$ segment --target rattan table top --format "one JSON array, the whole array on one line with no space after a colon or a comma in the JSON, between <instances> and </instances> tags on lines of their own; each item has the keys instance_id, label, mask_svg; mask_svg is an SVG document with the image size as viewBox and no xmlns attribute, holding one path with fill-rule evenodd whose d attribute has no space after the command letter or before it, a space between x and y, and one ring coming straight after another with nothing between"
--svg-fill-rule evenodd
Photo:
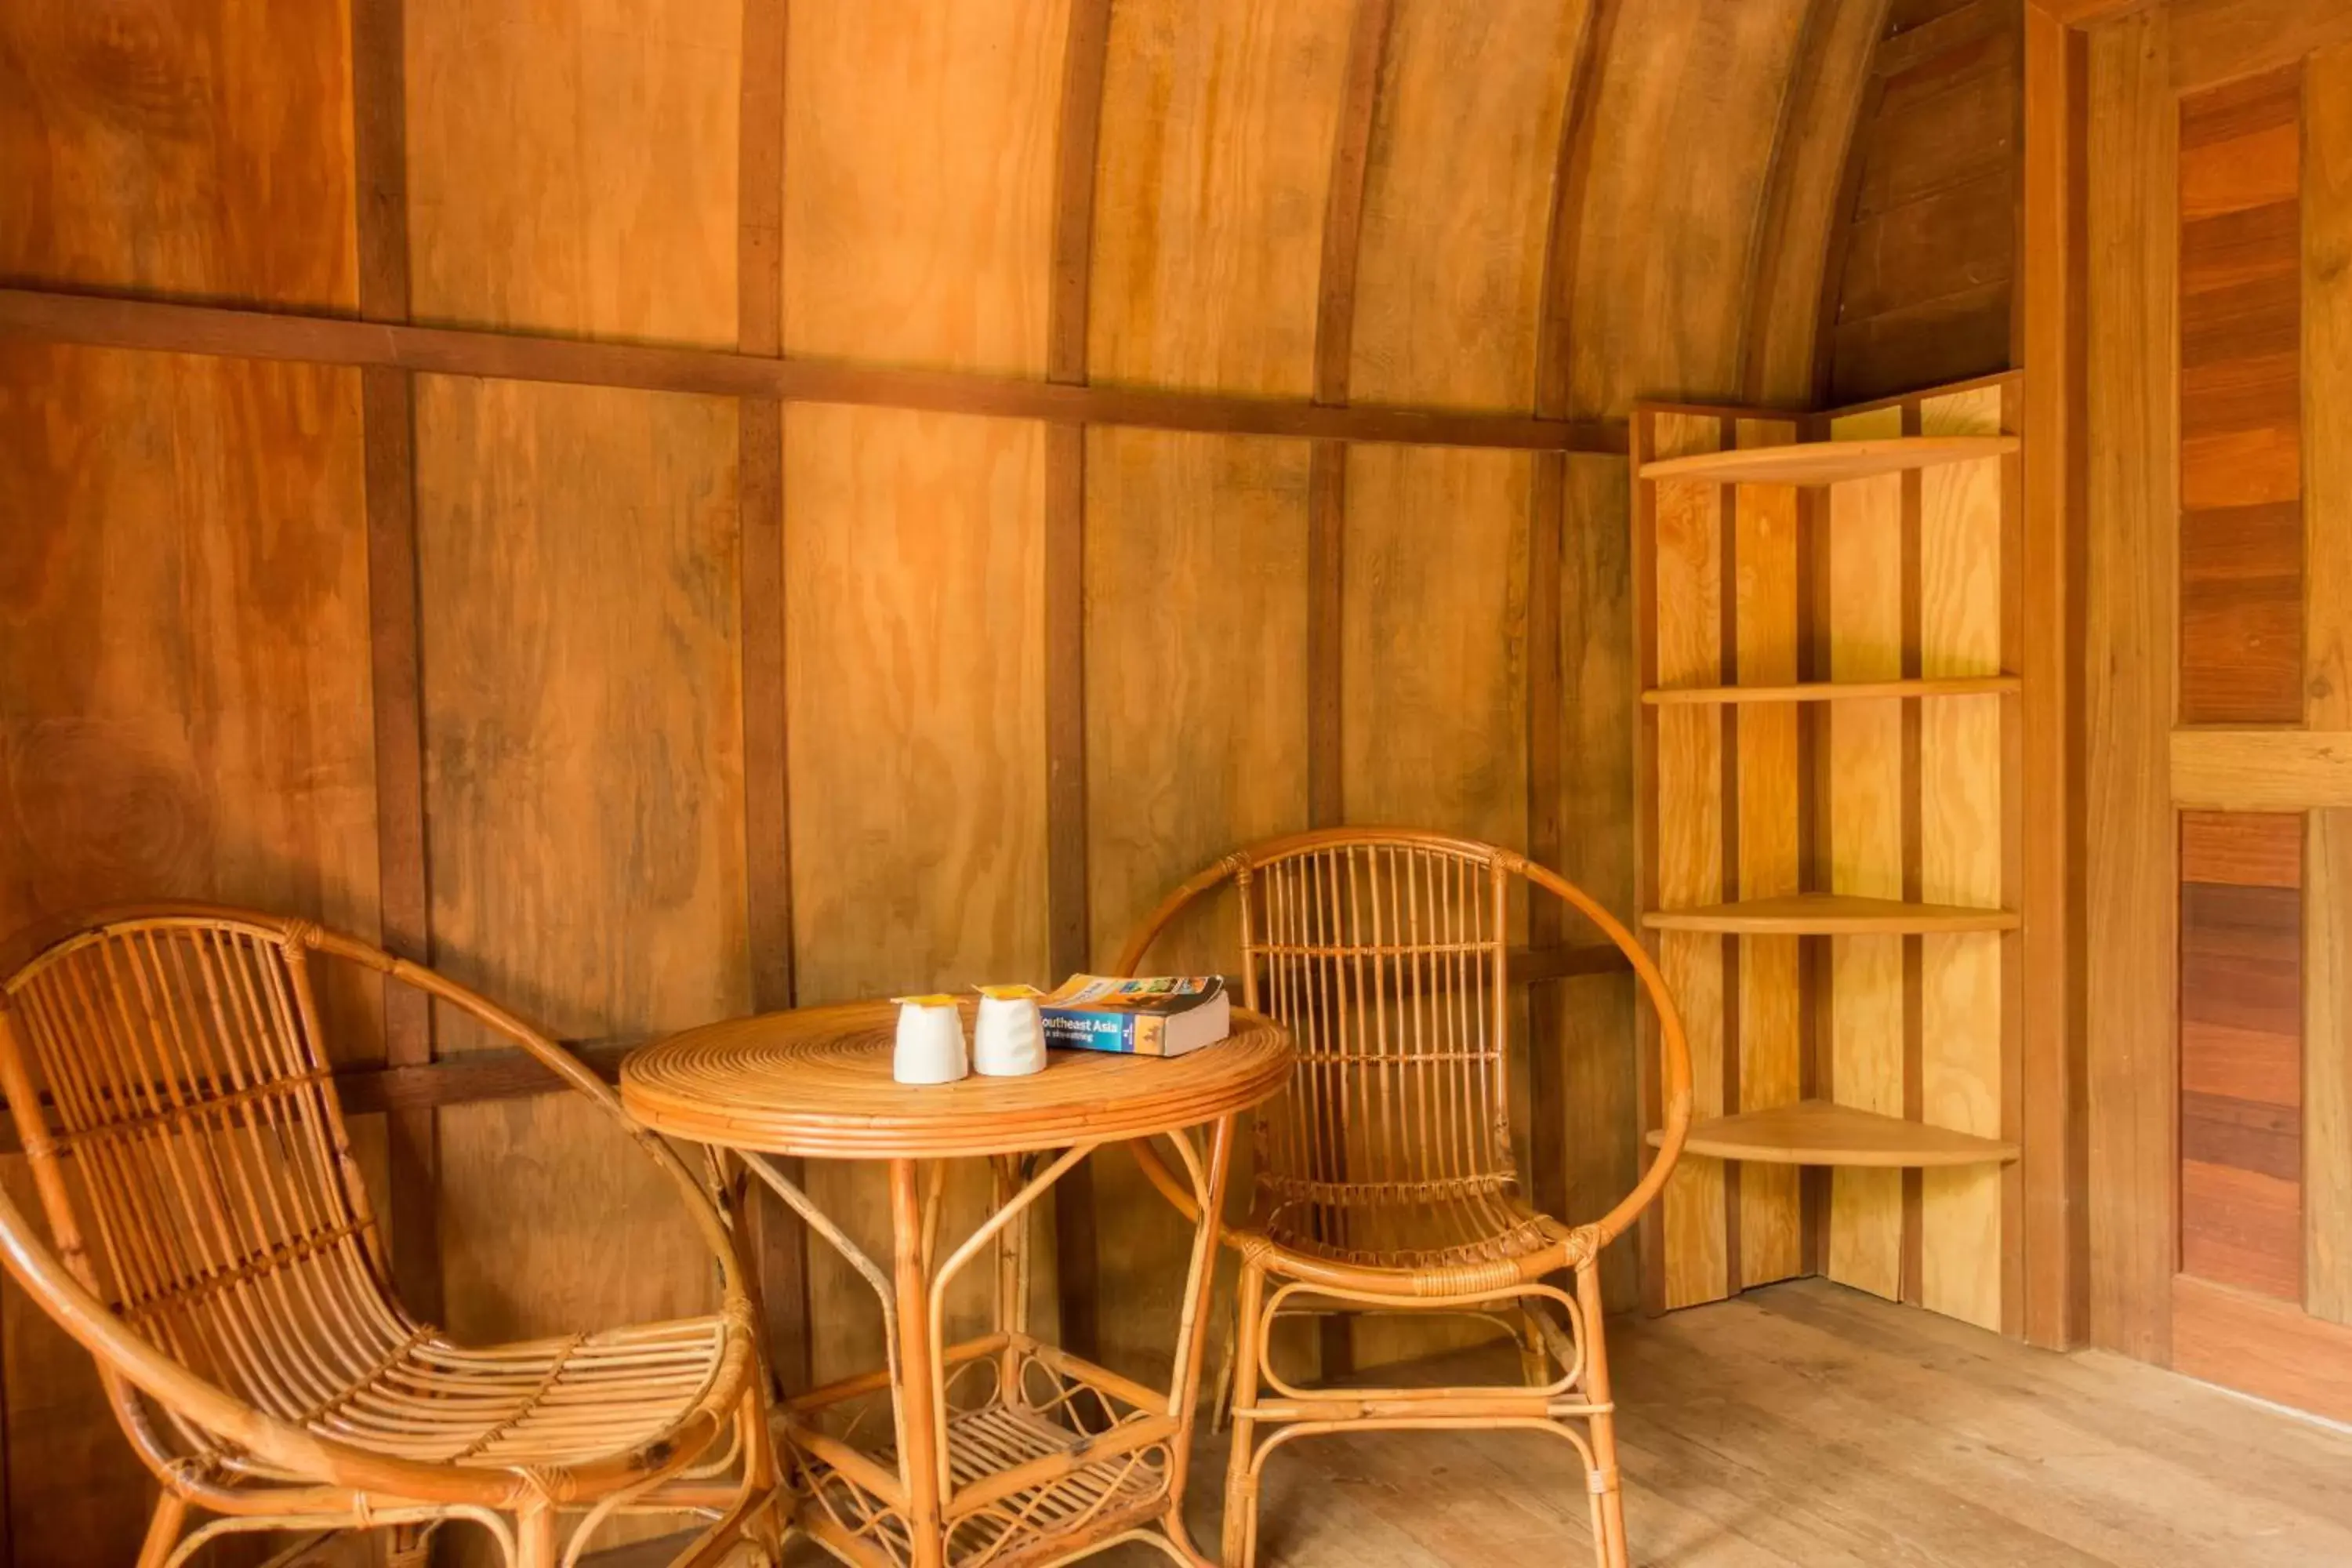
<instances>
[{"instance_id":1,"label":"rattan table top","mask_svg":"<svg viewBox=\"0 0 2352 1568\"><path fill-rule=\"evenodd\" d=\"M1024 1078L970 1078L950 1085L904 1086L890 1074L897 1008L877 1000L774 1013L701 1026L637 1050L622 1064L620 1095L631 1113L657 1131L699 1142L782 1155L840 1159L921 1159L1007 1153L1145 1137L1209 1121L1253 1106L1276 1092L1289 1074L1293 1052L1287 1030L1262 1016L1236 1006L1231 1037L1177 1058L1160 1058L1079 1050L1053 1050L1044 1071Z\"/></svg>"}]
</instances>

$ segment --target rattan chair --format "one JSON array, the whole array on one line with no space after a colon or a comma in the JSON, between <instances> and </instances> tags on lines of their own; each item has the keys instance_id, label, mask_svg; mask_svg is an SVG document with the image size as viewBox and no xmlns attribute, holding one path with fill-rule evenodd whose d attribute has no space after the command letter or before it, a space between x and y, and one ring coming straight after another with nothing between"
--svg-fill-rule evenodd
<instances>
[{"instance_id":1,"label":"rattan chair","mask_svg":"<svg viewBox=\"0 0 2352 1568\"><path fill-rule=\"evenodd\" d=\"M1244 1002L1288 1024L1300 1051L1289 1088L1257 1115L1255 1197L1250 1220L1227 1234L1242 1258L1231 1374L1233 1434L1224 1514L1225 1568L1255 1563L1259 1481L1267 1456L1290 1439L1340 1431L1494 1426L1553 1432L1576 1447L1587 1474L1596 1561L1618 1568L1627 1561L1597 1269L1599 1255L1659 1193L1679 1154L1689 1118L1689 1065L1680 1021L1654 963L1621 923L1574 885L1508 849L1411 829L1332 829L1278 838L1231 855L1172 892L1127 946L1118 973L1136 973L1155 941L1185 907L1229 880L1237 886ZM1523 1198L1512 1151L1507 1068L1509 916L1515 878L1582 912L1625 954L1656 1013L1664 1141L1640 1183L1601 1217L1573 1227L1533 1209ZM1495 1319L1521 1340L1523 1383L1507 1387L1307 1388L1281 1377L1266 1352L1278 1317L1365 1311L1446 1311ZM1148 1149L1137 1151L1149 1175L1181 1207L1183 1194ZM1572 1269L1573 1294L1546 1279Z\"/></svg>"},{"instance_id":2,"label":"rattan chair","mask_svg":"<svg viewBox=\"0 0 2352 1568\"><path fill-rule=\"evenodd\" d=\"M488 1529L510 1565L551 1568L561 1513L586 1510L563 1560L573 1561L599 1525L618 1511L695 1510L712 1521L683 1563L775 1545L766 1507L773 1482L753 1314L727 1223L668 1145L631 1122L608 1088L565 1050L502 1009L425 969L299 920L176 905L102 917L42 952L0 988L0 1079L49 1223L45 1239L0 1190L0 1246L14 1277L93 1356L126 1436L162 1485L141 1568L182 1563L207 1539L235 1530L331 1531L470 1520ZM479 1019L612 1114L674 1182L716 1261L721 1308L712 1316L522 1343L464 1346L411 1314L397 1299L328 1068L315 973L320 956L358 964Z\"/></svg>"}]
</instances>

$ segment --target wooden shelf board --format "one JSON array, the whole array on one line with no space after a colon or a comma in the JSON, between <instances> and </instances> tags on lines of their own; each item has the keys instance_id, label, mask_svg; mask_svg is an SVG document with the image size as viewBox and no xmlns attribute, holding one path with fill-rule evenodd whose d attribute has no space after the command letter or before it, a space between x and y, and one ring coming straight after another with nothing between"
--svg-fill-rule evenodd
<instances>
[{"instance_id":1,"label":"wooden shelf board","mask_svg":"<svg viewBox=\"0 0 2352 1568\"><path fill-rule=\"evenodd\" d=\"M2013 693L2021 689L2021 678L2011 674L1973 677L1767 685L1655 689L1643 693L1643 702L1654 706L1710 705L1766 702L1809 702L1898 698L1932 698Z\"/></svg>"},{"instance_id":2,"label":"wooden shelf board","mask_svg":"<svg viewBox=\"0 0 2352 1568\"><path fill-rule=\"evenodd\" d=\"M1808 1100L1788 1106L1701 1121L1693 1124L1685 1149L1689 1153L1752 1163L1891 1168L1939 1167L2006 1163L2019 1158L2018 1145L1817 1100ZM1663 1133L1653 1131L1647 1140L1654 1148L1663 1142Z\"/></svg>"},{"instance_id":3,"label":"wooden shelf board","mask_svg":"<svg viewBox=\"0 0 2352 1568\"><path fill-rule=\"evenodd\" d=\"M1649 461L1642 466L1639 476L1644 480L1685 479L1724 483L1773 483L1815 486L1949 463L2002 456L2020 450L2019 437L2005 435L1906 437L1846 441L1811 442L1734 449Z\"/></svg>"},{"instance_id":4,"label":"wooden shelf board","mask_svg":"<svg viewBox=\"0 0 2352 1568\"><path fill-rule=\"evenodd\" d=\"M1669 910L1645 912L1642 923L1649 930L1750 934L1833 935L2011 931L2020 924L2018 914L2008 910L1919 903L1849 895L1800 894Z\"/></svg>"}]
</instances>

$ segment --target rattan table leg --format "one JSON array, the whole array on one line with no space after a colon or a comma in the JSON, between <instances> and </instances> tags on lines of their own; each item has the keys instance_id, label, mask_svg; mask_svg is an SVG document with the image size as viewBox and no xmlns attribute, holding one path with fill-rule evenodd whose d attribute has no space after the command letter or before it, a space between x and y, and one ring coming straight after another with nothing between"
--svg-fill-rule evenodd
<instances>
[{"instance_id":1,"label":"rattan table leg","mask_svg":"<svg viewBox=\"0 0 2352 1568\"><path fill-rule=\"evenodd\" d=\"M943 1393L940 1367L935 1363L930 1319L929 1271L926 1254L927 1226L917 1161L891 1160L889 1169L899 1375L896 1394L900 1477L906 1499L905 1520L909 1535L911 1568L942 1568L945 1559L939 1430Z\"/></svg>"}]
</instances>

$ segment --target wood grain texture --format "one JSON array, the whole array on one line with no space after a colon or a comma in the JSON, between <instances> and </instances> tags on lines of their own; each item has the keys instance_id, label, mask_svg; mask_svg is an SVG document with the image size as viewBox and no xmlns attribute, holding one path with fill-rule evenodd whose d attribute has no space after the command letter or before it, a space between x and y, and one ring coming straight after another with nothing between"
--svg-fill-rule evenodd
<instances>
[{"instance_id":1,"label":"wood grain texture","mask_svg":"<svg viewBox=\"0 0 2352 1568\"><path fill-rule=\"evenodd\" d=\"M1350 394L1369 401L1486 408L1528 407L1536 377L1548 208L1585 6L1577 0L1399 0L1370 142L1351 350ZM1462 176L1474 164L1484 172L1475 182Z\"/></svg>"},{"instance_id":2,"label":"wood grain texture","mask_svg":"<svg viewBox=\"0 0 2352 1568\"><path fill-rule=\"evenodd\" d=\"M298 7L283 15L219 0L113 14L58 0L35 0L0 16L0 276L17 285L166 292L291 308L350 310L359 303L348 24L343 7Z\"/></svg>"},{"instance_id":3,"label":"wood grain texture","mask_svg":"<svg viewBox=\"0 0 2352 1568\"><path fill-rule=\"evenodd\" d=\"M2173 803L2183 807L2242 811L2295 811L2352 805L2352 731L2311 730L2184 728L2171 733L2169 747L2169 789Z\"/></svg>"},{"instance_id":4,"label":"wood grain texture","mask_svg":"<svg viewBox=\"0 0 2352 1568\"><path fill-rule=\"evenodd\" d=\"M738 299L738 123L742 34L740 5L643 0L596 18L582 11L521 11L492 0L413 6L408 35L408 131L414 308L416 320L718 347L736 342Z\"/></svg>"},{"instance_id":5,"label":"wood grain texture","mask_svg":"<svg viewBox=\"0 0 2352 1568\"><path fill-rule=\"evenodd\" d=\"M2170 64L2174 89L2184 94L2292 64L2315 51L2352 40L2352 16L2329 0L2172 0Z\"/></svg>"},{"instance_id":6,"label":"wood grain texture","mask_svg":"<svg viewBox=\"0 0 2352 1568\"><path fill-rule=\"evenodd\" d=\"M436 965L562 1037L647 1036L746 1006L737 523L730 485L736 411L725 402L426 379L418 384L418 523ZM667 1222L675 1201L655 1171L614 1156L613 1131L586 1102L568 1096L443 1110L441 1226L453 1330L505 1338L662 1318L701 1310L707 1288L688 1235ZM444 1013L438 1023L445 1054L484 1048L479 1031ZM633 1268L612 1270L602 1252L617 1224L632 1237Z\"/></svg>"},{"instance_id":7,"label":"wood grain texture","mask_svg":"<svg viewBox=\"0 0 2352 1568\"><path fill-rule=\"evenodd\" d=\"M1526 825L1524 677L1528 459L1511 456L1364 447L1351 449L1342 662L1346 713L1345 812L1351 822L1409 822L1506 845L1524 842ZM1441 549L1423 524L1438 513L1454 520Z\"/></svg>"},{"instance_id":8,"label":"wood grain texture","mask_svg":"<svg viewBox=\"0 0 2352 1568\"><path fill-rule=\"evenodd\" d=\"M2002 463L1992 459L1931 468L1921 473L1920 645L1921 670L1927 677L1979 675L2000 668L2003 653L2007 536ZM1921 896L1959 904L2000 905L2016 895L2006 884L2004 700L1976 696L1920 705ZM1986 1138L2001 1136L2006 1098L2003 938L1989 932L1923 938L1922 1101L1925 1121ZM1980 1168L1931 1173L1923 1179L1921 1303L1990 1330L2002 1327L2003 1173ZM1921 401L1921 426L1927 434L1991 433L2001 426L2004 389L1990 387Z\"/></svg>"},{"instance_id":9,"label":"wood grain texture","mask_svg":"<svg viewBox=\"0 0 2352 1568\"><path fill-rule=\"evenodd\" d=\"M1044 430L1034 426L857 410L795 410L786 429L786 569L796 607L787 620L786 690L793 813L794 945L799 1002L807 1005L1001 981L1047 980L1043 610ZM865 1312L816 1313L814 1371L821 1380L880 1363L879 1327ZM877 1225L884 1211L877 1172L824 1165L811 1172L812 1194L831 1213ZM835 1256L812 1254L813 1300L861 1302L865 1288ZM975 1172L953 1186L949 1227L966 1223L986 1194ZM957 1311L970 1312L969 1292L958 1291Z\"/></svg>"},{"instance_id":10,"label":"wood grain texture","mask_svg":"<svg viewBox=\"0 0 2352 1568\"><path fill-rule=\"evenodd\" d=\"M1700 398L1738 395L1752 247L1761 216L1781 102L1804 30L1805 0L1765 0L1728 6L1704 0L1659 0L1629 9L1595 82L1593 142L1574 244L1574 292L1569 310L1569 407L1581 416L1622 414L1636 397ZM1706 177L1687 177L1692 148L1710 149Z\"/></svg>"},{"instance_id":11,"label":"wood grain texture","mask_svg":"<svg viewBox=\"0 0 2352 1568\"><path fill-rule=\"evenodd\" d=\"M1742 682L1787 681L1798 675L1800 591L1799 494L1786 486L1741 486L1734 489L1735 573L1732 590L1736 672ZM1798 714L1792 707L1741 710L1737 721L1737 887L1742 901L1800 891L1801 799ZM1801 941L1792 935L1743 938L1738 963L1738 1098L1733 1111L1760 1110L1794 1102L1801 1094ZM1800 1182L1793 1167L1743 1168L1739 1181L1739 1287L1745 1288L1802 1273ZM1739 420L1734 429L1740 447L1765 447L1796 439L1795 421Z\"/></svg>"},{"instance_id":12,"label":"wood grain texture","mask_svg":"<svg viewBox=\"0 0 2352 1568\"><path fill-rule=\"evenodd\" d=\"M425 373L674 392L1190 431L1541 450L1608 452L1622 449L1622 427L1609 422L1541 419L1518 415L1318 405L1310 401L1066 384L950 371L850 364L529 333L380 324L323 317L0 288L0 337L37 342L350 366L388 366Z\"/></svg>"},{"instance_id":13,"label":"wood grain texture","mask_svg":"<svg viewBox=\"0 0 2352 1568\"><path fill-rule=\"evenodd\" d=\"M13 345L0 354L0 490L8 497L10 537L0 567L0 930L11 933L97 905L157 896L235 900L372 930L377 918L377 865L360 389L351 373ZM118 1433L89 1359L13 1287L0 1296L0 1376L9 1432L45 1434L6 1450L14 1544L25 1560L70 1561L97 1549L133 1555L151 1484ZM331 996L338 1062L381 1059L380 1016L372 993Z\"/></svg>"},{"instance_id":14,"label":"wood grain texture","mask_svg":"<svg viewBox=\"0 0 2352 1568\"><path fill-rule=\"evenodd\" d=\"M2340 441L2328 436L2352 416L2352 44L2315 52L2305 64L2302 177L2303 284L2301 362L2305 427L2305 715L2306 723L2323 731L2352 727L2352 466ZM2322 809L2307 816L2305 910L2305 1305L2315 1317L2352 1324L2352 1016L2345 999L2352 990L2352 812Z\"/></svg>"},{"instance_id":15,"label":"wood grain texture","mask_svg":"<svg viewBox=\"0 0 2352 1568\"><path fill-rule=\"evenodd\" d=\"M1754 250L1740 387L1743 400L1788 406L1810 402L1814 390L1823 275L1843 215L1839 207L1850 151L1855 151L1860 118L1870 93L1876 47L1886 27L1888 0L1816 0L1807 12L1803 38L1780 113L1766 201Z\"/></svg>"},{"instance_id":16,"label":"wood grain texture","mask_svg":"<svg viewBox=\"0 0 2352 1568\"><path fill-rule=\"evenodd\" d=\"M1826 603L1816 608L1827 619L1828 674L1833 679L1888 679L1904 675L1904 605L1901 536L1904 478L1890 474L1836 484L1828 491ZM1830 891L1885 899L1904 898L1902 701L1881 700L1840 705L1832 710L1827 737ZM1905 1116L1903 937L1872 935L1837 938L1832 943L1832 1082L1836 1102L1893 1117ZM1833 1172L1826 1268L1832 1279L1890 1297L1898 1295L1904 1217L1900 1177L1889 1173L1846 1168ZM1903 432L1902 410L1887 408L1832 420L1833 440L1885 438Z\"/></svg>"},{"instance_id":17,"label":"wood grain texture","mask_svg":"<svg viewBox=\"0 0 2352 1568\"><path fill-rule=\"evenodd\" d=\"M1623 919L1631 919L1637 903L1633 836L1625 830L1635 816L1633 776L1627 739L1634 731L1633 591L1629 531L1619 522L1630 510L1626 465L1611 459L1575 458L1566 461L1559 637L1563 656L1560 785L1560 870ZM1578 1223L1598 1216L1638 1178L1640 1117L1638 1046L1632 981L1626 976L1604 975L1572 982L1561 989L1561 1099L1567 1112L1565 1217ZM1628 1310L1639 1300L1635 1249L1620 1245L1603 1256L1604 1297L1612 1310Z\"/></svg>"},{"instance_id":18,"label":"wood grain texture","mask_svg":"<svg viewBox=\"0 0 2352 1568\"><path fill-rule=\"evenodd\" d=\"M2352 908L2346 900L2352 884L2352 812L2322 809L2306 815L2303 846L2303 994L2300 1021L2303 1032L2302 1118L2305 1306L2314 1316L2337 1323L2352 1323L2352 1159L2345 1152L2352 1119L2352 1052L2345 1046L2352 1027L2346 997L2352 996Z\"/></svg>"},{"instance_id":19,"label":"wood grain texture","mask_svg":"<svg viewBox=\"0 0 2352 1568\"><path fill-rule=\"evenodd\" d=\"M562 1037L645 1037L749 1005L738 532L733 479L738 410L730 401L425 377L417 383L417 520L431 912L435 965ZM438 1224L450 1331L494 1341L677 1317L709 1309L710 1278L661 1173L624 1155L613 1124L578 1096L455 1106L439 1110ZM436 1044L444 1056L497 1047L467 1020L436 1007ZM614 1236L628 1237L632 1267L609 1266ZM656 1515L626 1528L637 1533L665 1528Z\"/></svg>"},{"instance_id":20,"label":"wood grain texture","mask_svg":"<svg viewBox=\"0 0 2352 1568\"><path fill-rule=\"evenodd\" d=\"M2180 1267L2184 1274L2300 1302L2305 1247L2302 1219L2303 957L2302 822L2291 814L2254 817L2184 819L2180 905ZM2227 881L2190 879L2221 871Z\"/></svg>"},{"instance_id":21,"label":"wood grain texture","mask_svg":"<svg viewBox=\"0 0 2352 1568\"><path fill-rule=\"evenodd\" d=\"M2168 13L2137 14L2092 35L2088 65L2088 167L2108 172L2087 191L2086 397L2089 431L2086 560L2090 579L2110 586L2088 597L2085 628L2086 929L2100 935L2086 955L2090 1333L2095 1343L2159 1363L2171 1353L2168 1295L2175 1255L2174 920L2177 851L2163 751L2175 712L2175 426L2177 174Z\"/></svg>"},{"instance_id":22,"label":"wood grain texture","mask_svg":"<svg viewBox=\"0 0 2352 1568\"><path fill-rule=\"evenodd\" d=\"M1313 386L1320 226L1353 10L1351 0L1283 5L1265 0L1152 0L1114 9L1098 167L1089 366L1094 381L1291 396L1306 395Z\"/></svg>"},{"instance_id":23,"label":"wood grain texture","mask_svg":"<svg viewBox=\"0 0 2352 1568\"><path fill-rule=\"evenodd\" d=\"M1040 376L1047 371L1048 296L1053 284L1057 128L1070 0L999 0L940 7L917 0L871 4L805 3L793 5L782 178L784 350L812 357Z\"/></svg>"},{"instance_id":24,"label":"wood grain texture","mask_svg":"<svg viewBox=\"0 0 2352 1568\"><path fill-rule=\"evenodd\" d=\"M379 367L361 372L364 454L363 506L366 521L379 874L379 939L386 948L414 961L429 962L429 903L424 793L415 512L414 416L411 377ZM365 0L351 8L351 75L353 117L354 220L360 312L372 320L404 321L410 310L404 77L404 6L401 0ZM386 1220L399 1298L426 1321L442 1316L443 1298L434 1196L438 1163L436 1119L415 1110L388 1118ZM433 1058L431 1009L425 995L405 986L382 986L383 1030L387 1065L416 1067Z\"/></svg>"},{"instance_id":25,"label":"wood grain texture","mask_svg":"<svg viewBox=\"0 0 2352 1568\"><path fill-rule=\"evenodd\" d=\"M2340 1421L2352 1418L2352 1331L2340 1324L2308 1316L2290 1305L2183 1275L2175 1279L2170 1295L2171 1364L2182 1373Z\"/></svg>"},{"instance_id":26,"label":"wood grain texture","mask_svg":"<svg viewBox=\"0 0 2352 1568\"><path fill-rule=\"evenodd\" d=\"M1088 815L1087 854L1092 963L1108 963L1171 888L1238 846L1307 826L1307 452L1303 444L1102 430L1088 435L1086 628L1088 798L1107 805ZM1094 1162L1097 1211L1118 1221L1097 1227L1101 1339L1115 1365L1159 1365L1171 1342L1188 1232L1127 1158ZM1233 972L1238 954L1238 916L1229 893L1201 902L1152 952L1155 973Z\"/></svg>"},{"instance_id":27,"label":"wood grain texture","mask_svg":"<svg viewBox=\"0 0 2352 1568\"><path fill-rule=\"evenodd\" d=\"M1844 405L1895 390L1954 381L2008 366L2019 250L2016 216L2022 118L2021 7L1985 3L1916 12L1893 6L1873 65L1878 84L1854 136L1850 208L1841 215L1826 279L1835 285L1824 352L1828 400Z\"/></svg>"},{"instance_id":28,"label":"wood grain texture","mask_svg":"<svg viewBox=\"0 0 2352 1568\"><path fill-rule=\"evenodd\" d=\"M2018 1039L2023 1205L2022 1333L2035 1345L2069 1349L2086 1336L2087 1213L2084 1190L2083 926L2082 652L2086 423L2084 406L2086 249L2081 194L2086 190L2087 41L2032 6L2026 16L2022 363L2023 435L2041 458L2024 465L2018 568L2022 586L2017 667L2035 679L2020 703L2021 780L2026 797L2020 907L2032 933L2016 977L2028 1000Z\"/></svg>"},{"instance_id":29,"label":"wood grain texture","mask_svg":"<svg viewBox=\"0 0 2352 1568\"><path fill-rule=\"evenodd\" d=\"M1724 581L1722 486L1687 481L1645 482L1653 509L1655 673L1661 683L1721 679L1726 660L1722 641ZM1719 900L1726 890L1724 777L1725 725L1718 710L1664 710L1656 714L1656 897L1662 907L1685 907ZM1663 1306L1687 1306L1729 1294L1726 1167L1697 1156L1678 1164L1662 1197ZM1724 941L1715 934L1662 932L1657 940L1661 968L1683 1014L1692 1058L1694 1117L1721 1116L1732 1109L1724 1102L1727 998ZM1650 415L1656 456L1672 457L1720 447L1723 421L1705 416Z\"/></svg>"},{"instance_id":30,"label":"wood grain texture","mask_svg":"<svg viewBox=\"0 0 2352 1568\"><path fill-rule=\"evenodd\" d=\"M2183 97L2179 106L2180 559L2180 719L2190 723L2292 722L2304 710L2302 449L2299 381L2301 72L2298 67Z\"/></svg>"}]
</instances>

